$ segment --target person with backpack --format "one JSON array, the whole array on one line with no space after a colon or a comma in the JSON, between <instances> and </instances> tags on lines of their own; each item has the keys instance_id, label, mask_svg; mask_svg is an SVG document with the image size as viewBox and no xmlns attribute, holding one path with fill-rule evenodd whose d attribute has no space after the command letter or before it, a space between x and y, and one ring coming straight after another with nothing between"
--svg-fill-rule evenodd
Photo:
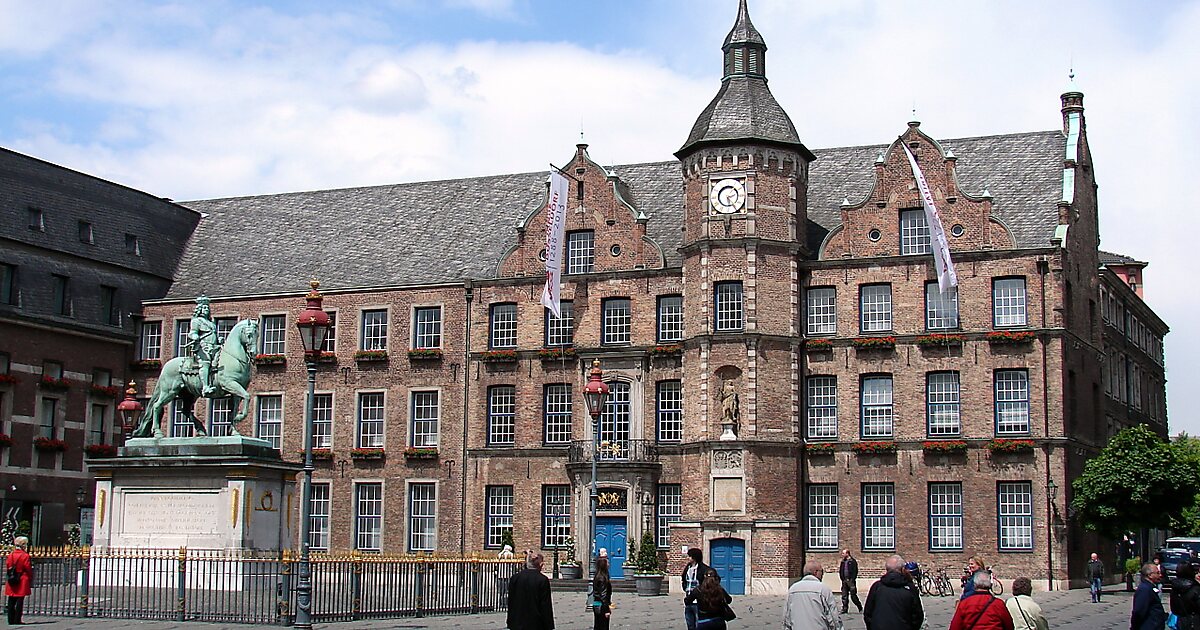
<instances>
[{"instance_id":1,"label":"person with backpack","mask_svg":"<svg viewBox=\"0 0 1200 630\"><path fill-rule=\"evenodd\" d=\"M1200 588L1195 579L1195 568L1189 563L1184 563L1178 567L1175 578L1171 582L1172 591L1169 600L1171 614L1175 615L1177 619L1175 630L1200 630Z\"/></svg>"},{"instance_id":2,"label":"person with backpack","mask_svg":"<svg viewBox=\"0 0 1200 630\"><path fill-rule=\"evenodd\" d=\"M1014 622L1004 602L992 595L992 577L985 571L976 571L972 579L974 588L971 595L959 601L950 625L950 630L1014 630Z\"/></svg>"},{"instance_id":3,"label":"person with backpack","mask_svg":"<svg viewBox=\"0 0 1200 630\"><path fill-rule=\"evenodd\" d=\"M9 625L17 625L22 624L23 600L31 594L31 588L33 573L31 558L27 551L29 540L24 536L17 536L14 541L14 546L7 556L5 564L6 570L6 577L4 590L6 597L7 620Z\"/></svg>"}]
</instances>

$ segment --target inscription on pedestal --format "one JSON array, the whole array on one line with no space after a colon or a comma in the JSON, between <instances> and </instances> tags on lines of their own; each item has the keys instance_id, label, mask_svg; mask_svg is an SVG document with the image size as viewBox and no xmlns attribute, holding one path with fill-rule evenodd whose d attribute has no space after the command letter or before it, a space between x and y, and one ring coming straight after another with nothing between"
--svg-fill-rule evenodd
<instances>
[{"instance_id":1,"label":"inscription on pedestal","mask_svg":"<svg viewBox=\"0 0 1200 630\"><path fill-rule=\"evenodd\" d=\"M162 492L151 493L125 493L122 526L123 534L214 534L218 532L218 492Z\"/></svg>"}]
</instances>

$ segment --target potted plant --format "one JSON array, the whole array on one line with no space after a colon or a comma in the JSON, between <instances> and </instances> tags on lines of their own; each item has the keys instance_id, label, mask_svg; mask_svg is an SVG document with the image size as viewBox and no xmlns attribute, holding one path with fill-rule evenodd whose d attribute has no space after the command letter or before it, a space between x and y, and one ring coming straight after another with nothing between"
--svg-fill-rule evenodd
<instances>
[{"instance_id":1,"label":"potted plant","mask_svg":"<svg viewBox=\"0 0 1200 630\"><path fill-rule=\"evenodd\" d=\"M853 444L851 448L855 453L865 455L891 454L896 452L897 449L895 441L869 441L865 442L860 442Z\"/></svg>"},{"instance_id":2,"label":"potted plant","mask_svg":"<svg viewBox=\"0 0 1200 630\"><path fill-rule=\"evenodd\" d=\"M102 458L113 457L117 455L117 447L109 444L93 444L85 447L85 451L88 456L94 458Z\"/></svg>"},{"instance_id":3,"label":"potted plant","mask_svg":"<svg viewBox=\"0 0 1200 630\"><path fill-rule=\"evenodd\" d=\"M367 447L363 448L354 448L351 452L351 458L358 460L372 460L383 459L385 456L385 450L380 447Z\"/></svg>"},{"instance_id":4,"label":"potted plant","mask_svg":"<svg viewBox=\"0 0 1200 630\"><path fill-rule=\"evenodd\" d=\"M653 532L645 531L642 536L640 544L633 559L635 571L634 575L638 596L657 596L661 594L661 589L664 579L664 575L659 562L657 547Z\"/></svg>"},{"instance_id":5,"label":"potted plant","mask_svg":"<svg viewBox=\"0 0 1200 630\"><path fill-rule=\"evenodd\" d=\"M1001 453L1024 453L1033 451L1035 446L1034 441L1027 439L1009 439L997 438L988 442L986 447L992 454Z\"/></svg>"},{"instance_id":6,"label":"potted plant","mask_svg":"<svg viewBox=\"0 0 1200 630\"><path fill-rule=\"evenodd\" d=\"M811 456L816 455L832 455L835 451L835 444L828 442L822 442L818 443L809 443L805 445L805 452Z\"/></svg>"},{"instance_id":7,"label":"potted plant","mask_svg":"<svg viewBox=\"0 0 1200 630\"><path fill-rule=\"evenodd\" d=\"M162 363L160 359L141 359L132 363L131 366L134 370L157 370L161 369Z\"/></svg>"},{"instance_id":8,"label":"potted plant","mask_svg":"<svg viewBox=\"0 0 1200 630\"><path fill-rule=\"evenodd\" d=\"M70 389L71 385L71 380L64 378L56 378L44 375L39 382L40 388L50 391L66 391Z\"/></svg>"},{"instance_id":9,"label":"potted plant","mask_svg":"<svg viewBox=\"0 0 1200 630\"><path fill-rule=\"evenodd\" d=\"M580 579L582 576L582 567L576 557L576 551L575 540L573 536L568 536L563 542L565 549L565 558L560 564L560 574L563 579Z\"/></svg>"},{"instance_id":10,"label":"potted plant","mask_svg":"<svg viewBox=\"0 0 1200 630\"><path fill-rule=\"evenodd\" d=\"M516 362L519 358L516 350L493 350L482 353L482 360L487 363L505 363Z\"/></svg>"},{"instance_id":11,"label":"potted plant","mask_svg":"<svg viewBox=\"0 0 1200 630\"><path fill-rule=\"evenodd\" d=\"M257 354L254 358L254 363L259 366L278 366L286 364L286 356L282 354Z\"/></svg>"},{"instance_id":12,"label":"potted plant","mask_svg":"<svg viewBox=\"0 0 1200 630\"><path fill-rule=\"evenodd\" d=\"M19 382L19 379L17 375L5 373L0 373L0 385L9 384L15 384Z\"/></svg>"},{"instance_id":13,"label":"potted plant","mask_svg":"<svg viewBox=\"0 0 1200 630\"><path fill-rule=\"evenodd\" d=\"M577 352L575 348L568 346L556 346L543 348L538 351L538 356L540 360L546 361L550 361L566 359L573 359L577 357Z\"/></svg>"},{"instance_id":14,"label":"potted plant","mask_svg":"<svg viewBox=\"0 0 1200 630\"><path fill-rule=\"evenodd\" d=\"M388 352L385 350L359 350L355 352L354 359L358 362L367 362L388 361Z\"/></svg>"},{"instance_id":15,"label":"potted plant","mask_svg":"<svg viewBox=\"0 0 1200 630\"><path fill-rule=\"evenodd\" d=\"M967 442L963 440L946 440L944 441L927 441L923 442L922 447L925 453L930 454L958 454L965 453L968 448Z\"/></svg>"},{"instance_id":16,"label":"potted plant","mask_svg":"<svg viewBox=\"0 0 1200 630\"><path fill-rule=\"evenodd\" d=\"M426 459L437 459L439 453L437 448L419 447L409 447L404 450L404 457L409 460Z\"/></svg>"},{"instance_id":17,"label":"potted plant","mask_svg":"<svg viewBox=\"0 0 1200 630\"><path fill-rule=\"evenodd\" d=\"M89 393L94 396L100 398L115 398L121 395L122 392L120 388L114 386L108 387L92 384L89 388Z\"/></svg>"},{"instance_id":18,"label":"potted plant","mask_svg":"<svg viewBox=\"0 0 1200 630\"><path fill-rule=\"evenodd\" d=\"M851 345L857 349L862 350L887 350L894 349L896 344L896 339L892 336L885 336L881 337L862 337L851 339Z\"/></svg>"},{"instance_id":19,"label":"potted plant","mask_svg":"<svg viewBox=\"0 0 1200 630\"><path fill-rule=\"evenodd\" d=\"M42 452L63 452L67 450L68 444L62 440L53 439L42 437L34 438L33 444L35 449Z\"/></svg>"},{"instance_id":20,"label":"potted plant","mask_svg":"<svg viewBox=\"0 0 1200 630\"><path fill-rule=\"evenodd\" d=\"M923 348L955 347L964 345L965 337L959 334L928 334L916 338L916 344Z\"/></svg>"},{"instance_id":21,"label":"potted plant","mask_svg":"<svg viewBox=\"0 0 1200 630\"><path fill-rule=\"evenodd\" d=\"M438 348L416 348L408 350L408 355L409 361L428 361L441 360L443 357L443 350Z\"/></svg>"},{"instance_id":22,"label":"potted plant","mask_svg":"<svg viewBox=\"0 0 1200 630\"><path fill-rule=\"evenodd\" d=\"M1011 345L1028 343L1033 341L1036 337L1035 332L1025 331L996 331L987 333L986 339L990 345Z\"/></svg>"},{"instance_id":23,"label":"potted plant","mask_svg":"<svg viewBox=\"0 0 1200 630\"><path fill-rule=\"evenodd\" d=\"M825 352L833 350L833 340L828 338L816 338L814 339L809 339L805 341L805 349L809 352Z\"/></svg>"},{"instance_id":24,"label":"potted plant","mask_svg":"<svg viewBox=\"0 0 1200 630\"><path fill-rule=\"evenodd\" d=\"M651 357L677 356L682 354L682 344L669 344L667 345L657 345L650 348L648 352Z\"/></svg>"}]
</instances>

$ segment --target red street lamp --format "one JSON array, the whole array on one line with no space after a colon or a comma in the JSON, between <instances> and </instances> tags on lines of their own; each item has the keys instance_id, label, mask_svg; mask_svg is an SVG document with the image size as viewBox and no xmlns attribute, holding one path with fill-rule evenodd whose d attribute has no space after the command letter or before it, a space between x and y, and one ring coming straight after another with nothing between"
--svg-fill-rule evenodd
<instances>
[{"instance_id":1,"label":"red street lamp","mask_svg":"<svg viewBox=\"0 0 1200 630\"><path fill-rule=\"evenodd\" d=\"M588 381L583 389L584 398L593 422L593 436L591 452L592 465L591 470L590 515L591 541L592 550L589 556L589 575L594 577L597 556L596 531L598 501L597 468L599 437L599 423L610 389L603 381L603 373L601 369L599 359L594 359ZM591 587L589 584L589 595Z\"/></svg>"},{"instance_id":2,"label":"red street lamp","mask_svg":"<svg viewBox=\"0 0 1200 630\"><path fill-rule=\"evenodd\" d=\"M599 360L595 358L589 376L589 380L583 389L584 398L590 414L594 421L597 420L603 411L604 405L610 390L608 386L602 381L603 373L601 369Z\"/></svg>"},{"instance_id":3,"label":"red street lamp","mask_svg":"<svg viewBox=\"0 0 1200 630\"><path fill-rule=\"evenodd\" d=\"M327 313L322 310L323 295L318 291L320 283L314 278L310 283L311 290L306 296L307 304L305 309L297 317L297 327L300 333L302 346L307 359L311 357L313 359L319 358L330 327L330 319Z\"/></svg>"},{"instance_id":4,"label":"red street lamp","mask_svg":"<svg viewBox=\"0 0 1200 630\"><path fill-rule=\"evenodd\" d=\"M144 405L137 401L135 397L137 392L135 382L130 381L126 390L126 396L124 400L118 404L117 409L121 416L123 432L127 438L130 435L134 426L135 421L139 420Z\"/></svg>"}]
</instances>

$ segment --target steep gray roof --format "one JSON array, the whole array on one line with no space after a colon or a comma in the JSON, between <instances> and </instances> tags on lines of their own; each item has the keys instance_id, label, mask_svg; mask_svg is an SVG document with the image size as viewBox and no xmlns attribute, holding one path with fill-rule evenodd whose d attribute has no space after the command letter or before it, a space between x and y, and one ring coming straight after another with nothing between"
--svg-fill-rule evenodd
<instances>
[{"instance_id":1,"label":"steep gray roof","mask_svg":"<svg viewBox=\"0 0 1200 630\"><path fill-rule=\"evenodd\" d=\"M765 42L762 36L752 23L750 19L746 0L740 0L738 14L735 20L735 24L723 42L722 48L735 44L756 44L765 48Z\"/></svg>"},{"instance_id":2,"label":"steep gray roof","mask_svg":"<svg viewBox=\"0 0 1200 630\"><path fill-rule=\"evenodd\" d=\"M515 239L514 225L542 201L546 172L186 202L186 206L205 214L187 246L169 297L246 295L302 289L307 278L317 276L328 289L447 282L493 277L496 264ZM1019 247L1048 246L1056 224L1065 137L1053 131L939 141L958 156L959 181L967 193L992 192L995 213L1013 230ZM885 145L819 149L810 175L808 243L814 252L826 233L840 223L840 202L864 198L874 184L874 161ZM648 215L647 234L663 248L668 266L680 266L683 189L681 169L677 161L615 166L625 185L621 192L639 210Z\"/></svg>"},{"instance_id":3,"label":"steep gray roof","mask_svg":"<svg viewBox=\"0 0 1200 630\"><path fill-rule=\"evenodd\" d=\"M798 134L790 118L770 92L765 79L753 76L733 76L723 80L718 93L698 117L686 141L675 155L681 156L691 149L703 144L744 140L756 140L791 145L801 144Z\"/></svg>"},{"instance_id":4,"label":"steep gray roof","mask_svg":"<svg viewBox=\"0 0 1200 630\"><path fill-rule=\"evenodd\" d=\"M1121 254L1099 250L1098 255L1100 265L1135 265L1148 266L1147 262L1137 260L1131 257Z\"/></svg>"}]
</instances>

